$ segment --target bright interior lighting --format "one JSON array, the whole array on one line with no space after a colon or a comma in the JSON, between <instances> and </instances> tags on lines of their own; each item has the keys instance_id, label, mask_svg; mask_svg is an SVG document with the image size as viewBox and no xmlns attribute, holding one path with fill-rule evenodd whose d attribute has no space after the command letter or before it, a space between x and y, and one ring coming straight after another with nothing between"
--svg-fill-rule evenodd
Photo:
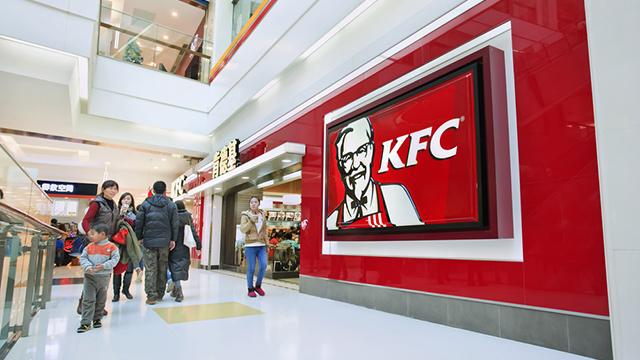
<instances>
[{"instance_id":1,"label":"bright interior lighting","mask_svg":"<svg viewBox=\"0 0 640 360\"><path fill-rule=\"evenodd\" d=\"M166 158L161 158L161 161L166 161Z\"/></svg>"},{"instance_id":2,"label":"bright interior lighting","mask_svg":"<svg viewBox=\"0 0 640 360\"><path fill-rule=\"evenodd\" d=\"M155 166L152 168L157 169L158 169L158 166Z\"/></svg>"},{"instance_id":3,"label":"bright interior lighting","mask_svg":"<svg viewBox=\"0 0 640 360\"><path fill-rule=\"evenodd\" d=\"M178 13L174 11L175 12L170 13L173 15L171 16L177 17L178 15Z\"/></svg>"},{"instance_id":4,"label":"bright interior lighting","mask_svg":"<svg viewBox=\"0 0 640 360\"><path fill-rule=\"evenodd\" d=\"M288 180L296 179L297 178L301 178L301 170L295 172L294 173L288 174L283 177L283 180L287 181Z\"/></svg>"},{"instance_id":5,"label":"bright interior lighting","mask_svg":"<svg viewBox=\"0 0 640 360\"><path fill-rule=\"evenodd\" d=\"M301 59L305 59L317 50L336 34L374 3L377 1L375 0L367 0L355 9L321 38L308 49L300 56Z\"/></svg>"},{"instance_id":6,"label":"bright interior lighting","mask_svg":"<svg viewBox=\"0 0 640 360\"><path fill-rule=\"evenodd\" d=\"M161 52L163 51L163 48L159 46L157 46L156 49L156 51Z\"/></svg>"},{"instance_id":7,"label":"bright interior lighting","mask_svg":"<svg viewBox=\"0 0 640 360\"><path fill-rule=\"evenodd\" d=\"M301 195L297 194L285 194L282 196L283 204L288 205L297 205L301 204Z\"/></svg>"},{"instance_id":8,"label":"bright interior lighting","mask_svg":"<svg viewBox=\"0 0 640 360\"><path fill-rule=\"evenodd\" d=\"M265 182L264 182L257 185L257 188L262 188L268 186L270 186L274 184L274 180L270 180Z\"/></svg>"},{"instance_id":9,"label":"bright interior lighting","mask_svg":"<svg viewBox=\"0 0 640 360\"><path fill-rule=\"evenodd\" d=\"M221 190L222 189L217 187L215 188L213 189L217 191Z\"/></svg>"},{"instance_id":10,"label":"bright interior lighting","mask_svg":"<svg viewBox=\"0 0 640 360\"><path fill-rule=\"evenodd\" d=\"M284 163L288 163L292 161L293 160L287 159L283 159L282 162Z\"/></svg>"},{"instance_id":11,"label":"bright interior lighting","mask_svg":"<svg viewBox=\"0 0 640 360\"><path fill-rule=\"evenodd\" d=\"M112 163L108 162L105 162L106 165L110 165Z\"/></svg>"},{"instance_id":12,"label":"bright interior lighting","mask_svg":"<svg viewBox=\"0 0 640 360\"><path fill-rule=\"evenodd\" d=\"M250 178L247 176L243 176L242 179L246 179L245 180Z\"/></svg>"},{"instance_id":13,"label":"bright interior lighting","mask_svg":"<svg viewBox=\"0 0 640 360\"><path fill-rule=\"evenodd\" d=\"M169 36L165 35L164 34L163 39L167 40L169 38L167 37Z\"/></svg>"}]
</instances>

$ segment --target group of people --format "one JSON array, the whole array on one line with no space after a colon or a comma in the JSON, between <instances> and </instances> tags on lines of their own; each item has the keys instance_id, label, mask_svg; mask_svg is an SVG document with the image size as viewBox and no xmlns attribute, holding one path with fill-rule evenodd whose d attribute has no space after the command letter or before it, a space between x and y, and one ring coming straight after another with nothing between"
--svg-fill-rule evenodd
<instances>
[{"instance_id":1,"label":"group of people","mask_svg":"<svg viewBox=\"0 0 640 360\"><path fill-rule=\"evenodd\" d=\"M190 215L182 201L174 202L164 194L166 190L166 183L158 181L153 184L153 194L136 208L133 197L130 193L124 193L116 205L114 199L119 190L118 184L112 180L107 180L102 184L100 193L91 203L82 223L89 242L80 256L80 264L84 272L84 287L79 310L82 315L81 326L76 330L80 333L88 331L91 327L98 328L102 326L101 319L106 314L105 307L110 276L117 267L125 267L124 280L121 274L114 275L113 283L114 291L114 302L119 301L121 291L129 299L134 298L129 290L133 272L141 273L144 265L144 277L146 298L146 304L153 305L162 300L165 293L168 269L173 281L173 289L170 294L178 303L184 300L181 281L187 281L190 261L190 248L183 244L185 225L189 225L194 238L198 255L201 249L201 243ZM114 236L123 239L116 245Z\"/></svg>"}]
</instances>

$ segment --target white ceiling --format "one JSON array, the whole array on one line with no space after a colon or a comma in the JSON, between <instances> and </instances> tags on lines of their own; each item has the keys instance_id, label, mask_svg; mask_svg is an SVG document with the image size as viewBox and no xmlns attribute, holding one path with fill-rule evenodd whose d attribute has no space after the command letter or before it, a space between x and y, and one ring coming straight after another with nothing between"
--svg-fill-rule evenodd
<instances>
[{"instance_id":1,"label":"white ceiling","mask_svg":"<svg viewBox=\"0 0 640 360\"><path fill-rule=\"evenodd\" d=\"M145 192L155 180L164 180L168 184L194 165L183 159L169 156L207 157L210 152L196 151L191 143L206 141L210 149L213 142L223 140L200 135L203 129L185 130L177 120L172 128L160 128L133 121L91 115L87 113L88 101L77 94L87 87L91 102L93 68L89 70L89 79L78 80L80 57L3 37L0 33L0 133L6 142L17 144L15 156L23 167L37 170L37 179L78 182L101 183L107 162L108 177L119 182L121 190L139 194ZM324 2L289 0L279 0L254 33L210 86L205 98L210 103L202 105L209 108L207 130L213 131L253 101L252 96L266 84L296 62L298 55L310 46L362 1L343 3L339 1ZM156 16L155 21L166 21L166 24L187 33L194 33L201 20L201 11L176 0L136 0L136 8L154 9ZM189 9L195 9L192 21L186 21L187 27L174 24L170 12L175 8L178 13L177 21L184 24ZM131 66L136 72L153 71L145 68ZM314 13L322 22L304 18ZM90 67L95 63L95 53L89 61ZM133 6L133 2L127 1L125 11L129 12L126 7ZM264 56L267 52L281 56ZM167 81L176 77L167 74ZM54 139L50 136L58 136L64 139ZM133 102L137 97L129 95ZM251 71L252 76L244 76Z\"/></svg>"}]
</instances>

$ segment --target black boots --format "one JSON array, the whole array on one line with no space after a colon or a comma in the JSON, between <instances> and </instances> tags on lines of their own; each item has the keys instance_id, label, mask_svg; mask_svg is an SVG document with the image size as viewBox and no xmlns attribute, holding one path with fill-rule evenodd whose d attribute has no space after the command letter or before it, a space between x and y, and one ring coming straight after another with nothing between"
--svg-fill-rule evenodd
<instances>
[{"instance_id":1,"label":"black boots","mask_svg":"<svg viewBox=\"0 0 640 360\"><path fill-rule=\"evenodd\" d=\"M114 289L114 295L112 301L113 302L118 302L119 300L119 289Z\"/></svg>"},{"instance_id":2,"label":"black boots","mask_svg":"<svg viewBox=\"0 0 640 360\"><path fill-rule=\"evenodd\" d=\"M175 302L182 302L184 299L184 297L181 286L180 288L179 286L178 288L174 290L176 294Z\"/></svg>"}]
</instances>

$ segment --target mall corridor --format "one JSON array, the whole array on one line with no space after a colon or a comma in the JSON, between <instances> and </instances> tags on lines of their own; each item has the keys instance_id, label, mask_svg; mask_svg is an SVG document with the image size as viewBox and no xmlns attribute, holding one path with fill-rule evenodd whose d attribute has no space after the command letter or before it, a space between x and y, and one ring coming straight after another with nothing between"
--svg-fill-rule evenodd
<instances>
[{"instance_id":1,"label":"mall corridor","mask_svg":"<svg viewBox=\"0 0 640 360\"><path fill-rule=\"evenodd\" d=\"M185 302L177 303L167 294L162 303L152 306L144 305L143 284L134 282L133 299L112 303L111 286L107 304L109 315L103 319L103 327L80 334L76 332L80 319L75 310L82 288L77 267L56 268L51 302L34 317L30 329L30 336L19 340L10 352L6 359L93 359L292 359L444 359L451 360L492 359L544 360L561 359L587 359L576 355L422 321L299 293L295 284L271 280L264 287L268 295L254 299L246 296L243 275L224 271L191 270L191 279L184 283Z\"/></svg>"}]
</instances>

